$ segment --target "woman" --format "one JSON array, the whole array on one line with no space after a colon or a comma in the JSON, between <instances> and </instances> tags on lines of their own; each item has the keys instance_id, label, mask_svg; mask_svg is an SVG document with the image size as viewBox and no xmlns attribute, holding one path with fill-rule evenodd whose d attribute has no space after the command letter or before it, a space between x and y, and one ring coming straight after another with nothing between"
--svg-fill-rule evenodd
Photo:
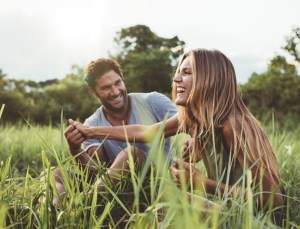
<instances>
[{"instance_id":1,"label":"woman","mask_svg":"<svg viewBox=\"0 0 300 229\"><path fill-rule=\"evenodd\" d=\"M233 184L242 184L243 177L247 169L251 171L254 186L260 187L261 194L259 203L260 207L265 207L271 198L272 208L276 208L283 205L283 200L280 186L279 167L274 153L266 135L255 118L246 107L238 91L235 73L232 63L225 55L218 51L212 50L196 49L184 54L180 61L173 80L173 101L180 107L177 115L167 120L164 132L166 138L181 131L190 134L193 139L192 159L203 159L207 173L207 177L187 162L176 160L171 169L175 182L180 183L179 175L181 169L187 181L191 179L194 187L204 187L207 192L214 194L219 191L223 194L226 188L239 190L239 185ZM99 137L120 140L125 140L124 127L102 127L88 128L79 123L70 121L87 138ZM156 130L160 127L161 123L150 126L126 126L126 132L129 141L143 142L152 140Z\"/></svg>"}]
</instances>

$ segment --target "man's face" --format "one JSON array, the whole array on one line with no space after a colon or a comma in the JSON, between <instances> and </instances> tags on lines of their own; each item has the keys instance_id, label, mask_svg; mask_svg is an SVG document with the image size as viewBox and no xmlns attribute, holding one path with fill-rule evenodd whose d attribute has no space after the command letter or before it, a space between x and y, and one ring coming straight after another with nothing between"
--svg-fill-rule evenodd
<instances>
[{"instance_id":1,"label":"man's face","mask_svg":"<svg viewBox=\"0 0 300 229\"><path fill-rule=\"evenodd\" d=\"M125 108L127 105L127 91L124 83L120 75L115 72L112 70L97 78L95 81L95 89L91 89L95 96L98 98L105 109L111 112L122 112Z\"/></svg>"}]
</instances>

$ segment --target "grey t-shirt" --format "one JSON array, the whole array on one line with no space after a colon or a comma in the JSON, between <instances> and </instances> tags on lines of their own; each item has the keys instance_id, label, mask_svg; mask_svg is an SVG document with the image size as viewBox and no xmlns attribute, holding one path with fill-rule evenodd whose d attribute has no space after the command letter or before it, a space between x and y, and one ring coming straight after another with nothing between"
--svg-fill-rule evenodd
<instances>
[{"instance_id":1,"label":"grey t-shirt","mask_svg":"<svg viewBox=\"0 0 300 229\"><path fill-rule=\"evenodd\" d=\"M130 93L129 95L131 102L131 109L129 118L128 125L135 124L150 125L162 121L168 113L168 118L172 117L178 112L176 107L169 98L157 92L152 92L150 93ZM127 143L118 141L111 140L89 139L83 142L83 147L86 152L90 147L94 146L98 147L101 143L104 148L110 160L114 160L121 150L127 148ZM97 109L95 113L85 120L84 124L88 126L111 126L111 125L106 118L103 112L103 106ZM147 156L148 147L147 144L137 143L133 144L142 151L145 156ZM168 138L165 147L165 152L169 152L170 142ZM167 156L170 157L169 153Z\"/></svg>"}]
</instances>

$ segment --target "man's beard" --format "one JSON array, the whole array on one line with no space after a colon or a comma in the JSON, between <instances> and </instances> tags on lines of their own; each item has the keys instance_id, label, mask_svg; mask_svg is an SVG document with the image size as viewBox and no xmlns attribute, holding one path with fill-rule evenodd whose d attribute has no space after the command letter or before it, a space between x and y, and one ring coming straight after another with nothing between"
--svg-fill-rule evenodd
<instances>
[{"instance_id":1,"label":"man's beard","mask_svg":"<svg viewBox=\"0 0 300 229\"><path fill-rule=\"evenodd\" d=\"M111 106L110 100L105 99L105 100L101 102L104 107L108 110L114 113L122 112L125 108L127 99L127 93L126 91L122 91L121 93L122 101L122 106L120 107L116 107L112 105Z\"/></svg>"}]
</instances>

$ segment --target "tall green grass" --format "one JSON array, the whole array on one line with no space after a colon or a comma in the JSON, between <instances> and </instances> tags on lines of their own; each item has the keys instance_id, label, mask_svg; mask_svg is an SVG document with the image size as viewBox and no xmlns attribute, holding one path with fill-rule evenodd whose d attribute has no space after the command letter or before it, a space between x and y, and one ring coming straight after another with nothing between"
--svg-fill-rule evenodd
<instances>
[{"instance_id":1,"label":"tall green grass","mask_svg":"<svg viewBox=\"0 0 300 229\"><path fill-rule=\"evenodd\" d=\"M116 186L107 185L106 191L98 195L88 195L88 192L94 188L88 181L85 175L86 171L79 169L73 162L62 135L64 126L60 128L49 126L31 126L18 124L1 126L0 130L0 228L278 228L271 222L269 214L254 214L252 192L248 192L248 199L246 200L240 195L231 195L227 190L223 196L212 196L207 194L202 190L192 190L188 185L178 188L172 180L169 169L170 163L165 161L163 150L163 142L160 131L154 140L144 167L141 172L136 172L133 157L129 159L131 177L120 177L120 185ZM288 216L286 228L296 228L300 223L300 179L299 175L300 159L299 155L300 141L300 129L290 132L280 132L273 126L266 127L280 163L280 170L282 178L282 183L287 192L288 200ZM58 168L62 171L63 179L66 189L66 197L61 199L61 206L57 210L52 203L52 198L57 192L52 175L53 168ZM180 135L173 138L175 148L186 140L186 136ZM209 208L205 207L204 197L210 199L214 204ZM42 171L50 175L42 183L40 180ZM76 179L71 179L69 175L71 171L81 176ZM105 175L106 168L99 166L99 175ZM179 149L174 151L176 157L182 157ZM251 185L247 184L244 192L251 189ZM191 197L192 201L187 200L190 192L194 193ZM204 171L201 163L197 166ZM44 199L44 203L39 203L40 199Z\"/></svg>"}]
</instances>

